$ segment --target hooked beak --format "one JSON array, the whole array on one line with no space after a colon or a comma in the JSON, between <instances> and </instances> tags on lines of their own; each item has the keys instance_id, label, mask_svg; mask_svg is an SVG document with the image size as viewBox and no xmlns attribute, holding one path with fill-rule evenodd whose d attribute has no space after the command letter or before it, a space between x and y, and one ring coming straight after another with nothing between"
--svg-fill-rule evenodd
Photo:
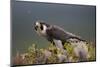
<instances>
[{"instance_id":1,"label":"hooked beak","mask_svg":"<svg viewBox=\"0 0 100 67\"><path fill-rule=\"evenodd\" d=\"M35 25L34 28L37 32L37 30L38 26Z\"/></svg>"}]
</instances>

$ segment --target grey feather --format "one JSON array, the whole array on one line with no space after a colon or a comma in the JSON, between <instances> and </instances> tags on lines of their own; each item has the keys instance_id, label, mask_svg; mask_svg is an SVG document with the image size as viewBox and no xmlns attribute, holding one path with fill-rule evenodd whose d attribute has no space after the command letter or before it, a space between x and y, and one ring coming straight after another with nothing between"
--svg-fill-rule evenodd
<instances>
[{"instance_id":1,"label":"grey feather","mask_svg":"<svg viewBox=\"0 0 100 67\"><path fill-rule=\"evenodd\" d=\"M54 39L65 41L71 38L74 39L76 39L82 41L86 41L84 40L80 37L73 34L65 31L61 28L57 26L53 25L53 26L49 28L46 30L48 35L51 37L49 38L56 38Z\"/></svg>"}]
</instances>

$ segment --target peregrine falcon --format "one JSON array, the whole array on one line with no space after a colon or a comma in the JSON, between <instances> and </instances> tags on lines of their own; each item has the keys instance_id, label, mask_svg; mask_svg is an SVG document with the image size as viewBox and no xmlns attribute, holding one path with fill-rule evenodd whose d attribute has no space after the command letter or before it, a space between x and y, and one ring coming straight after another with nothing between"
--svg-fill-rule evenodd
<instances>
[{"instance_id":1,"label":"peregrine falcon","mask_svg":"<svg viewBox=\"0 0 100 67\"><path fill-rule=\"evenodd\" d=\"M46 38L48 41L53 42L55 41L53 40L59 40L63 42L61 43L70 42L68 41L73 41L74 39L74 42L77 41L75 42L80 41L86 41L84 40L80 37L73 34L69 32L67 32L63 29L62 28L55 25L50 25L46 23L43 21L36 21L35 26L34 27L37 33L42 36Z\"/></svg>"},{"instance_id":2,"label":"peregrine falcon","mask_svg":"<svg viewBox=\"0 0 100 67\"><path fill-rule=\"evenodd\" d=\"M84 56L82 55L86 56L87 55L87 51L89 51L85 48L87 47L84 48L83 46L86 46L86 41L80 37L75 35L71 33L66 31L60 27L59 26L47 24L46 22L42 21L36 21L34 25L34 28L36 32L40 35L44 37L50 42L52 43L53 41L54 45L56 45L57 48L64 49L63 45L64 47L64 43L69 42L73 45L77 45L78 47L75 48L75 51L77 56L81 55ZM84 45L81 44L85 43L84 44Z\"/></svg>"}]
</instances>

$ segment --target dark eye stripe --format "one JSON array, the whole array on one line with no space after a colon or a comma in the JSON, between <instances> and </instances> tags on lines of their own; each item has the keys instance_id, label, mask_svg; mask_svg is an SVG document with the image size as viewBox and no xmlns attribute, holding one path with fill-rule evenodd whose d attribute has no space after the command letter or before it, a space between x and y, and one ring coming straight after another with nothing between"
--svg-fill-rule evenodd
<instances>
[{"instance_id":1,"label":"dark eye stripe","mask_svg":"<svg viewBox=\"0 0 100 67\"><path fill-rule=\"evenodd\" d=\"M40 29L43 30L43 25L42 26L41 24Z\"/></svg>"}]
</instances>

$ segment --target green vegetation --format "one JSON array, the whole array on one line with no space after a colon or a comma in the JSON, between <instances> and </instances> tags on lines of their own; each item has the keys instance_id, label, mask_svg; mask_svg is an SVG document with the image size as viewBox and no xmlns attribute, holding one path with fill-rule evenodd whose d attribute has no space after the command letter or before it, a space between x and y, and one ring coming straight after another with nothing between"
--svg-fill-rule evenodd
<instances>
[{"instance_id":1,"label":"green vegetation","mask_svg":"<svg viewBox=\"0 0 100 67\"><path fill-rule=\"evenodd\" d=\"M71 62L79 62L80 60L80 58L75 55L74 50L74 46L70 45L72 44L66 43L65 42L64 47L66 49L64 49L66 53L65 53L58 48L57 48L52 44L50 44L47 48L43 49L38 49L35 44L34 44L27 49L26 53L17 53L15 57L13 59L13 64L15 65L19 65L34 64L42 64L57 63L61 63L66 62L64 63ZM88 56L86 61L95 61L96 60L95 51L95 46L92 44L86 44L86 45L88 49Z\"/></svg>"}]
</instances>

